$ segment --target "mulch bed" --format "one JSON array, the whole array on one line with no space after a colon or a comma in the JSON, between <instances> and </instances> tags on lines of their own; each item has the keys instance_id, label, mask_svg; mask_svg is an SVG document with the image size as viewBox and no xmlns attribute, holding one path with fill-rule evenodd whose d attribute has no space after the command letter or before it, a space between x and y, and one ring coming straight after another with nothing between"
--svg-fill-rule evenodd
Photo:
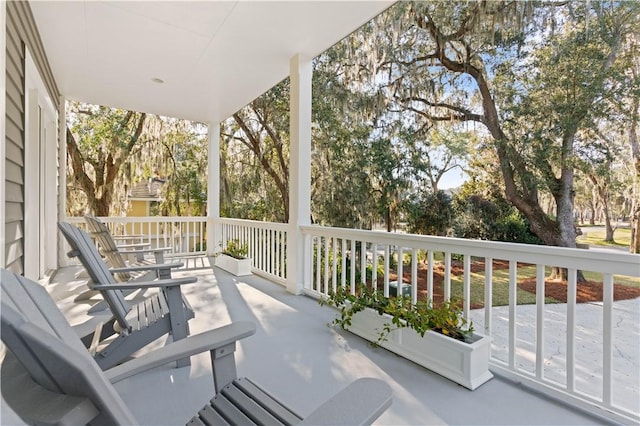
<instances>
[{"instance_id":1,"label":"mulch bed","mask_svg":"<svg viewBox=\"0 0 640 426\"><path fill-rule=\"evenodd\" d=\"M577 303L601 302L603 295L603 286L601 282L589 281L577 284ZM545 297L550 297L564 303L567 301L567 281L546 278L545 283ZM444 267L442 263L434 264L433 291L434 289L433 301L436 305L444 300L443 284L444 280ZM640 288L626 286L619 284L614 284L614 301L640 298ZM418 271L418 298L426 298L427 290L427 270L426 265L420 265ZM536 278L519 279L518 288L531 293L536 294ZM451 260L451 275L462 276L464 271L462 262ZM471 272L484 272L485 268L484 261L473 261L471 265ZM508 269L509 261L493 260L493 270ZM402 275L406 283L411 281L411 274L405 270ZM472 303L471 309L483 308L483 304ZM397 279L397 275L391 275L391 279Z\"/></svg>"}]
</instances>

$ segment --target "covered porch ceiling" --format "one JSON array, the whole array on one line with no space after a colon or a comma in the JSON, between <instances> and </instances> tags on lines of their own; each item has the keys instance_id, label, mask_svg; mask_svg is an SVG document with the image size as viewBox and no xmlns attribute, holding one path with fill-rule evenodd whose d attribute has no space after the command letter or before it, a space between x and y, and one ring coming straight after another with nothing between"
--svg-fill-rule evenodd
<instances>
[{"instance_id":1,"label":"covered porch ceiling","mask_svg":"<svg viewBox=\"0 0 640 426\"><path fill-rule=\"evenodd\" d=\"M139 1L86 1L34 1L30 3L59 90L68 99L205 122L220 122L289 75L289 59L297 53L310 57L315 57L391 5L393 1Z\"/></svg>"}]
</instances>

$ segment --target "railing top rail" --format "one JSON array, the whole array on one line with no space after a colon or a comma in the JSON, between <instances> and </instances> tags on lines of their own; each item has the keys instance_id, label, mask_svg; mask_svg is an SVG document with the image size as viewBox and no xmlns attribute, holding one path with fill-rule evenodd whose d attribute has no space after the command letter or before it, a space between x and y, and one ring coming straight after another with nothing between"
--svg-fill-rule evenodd
<instances>
[{"instance_id":1,"label":"railing top rail","mask_svg":"<svg viewBox=\"0 0 640 426\"><path fill-rule=\"evenodd\" d=\"M142 222L153 223L180 222L205 222L208 218L204 216L153 216L135 217L137 216L127 217L104 216L102 217L98 217L103 223L119 223L117 224ZM71 223L84 222L84 218L80 216L75 216L73 217L66 217L65 220Z\"/></svg>"},{"instance_id":2,"label":"railing top rail","mask_svg":"<svg viewBox=\"0 0 640 426\"><path fill-rule=\"evenodd\" d=\"M640 255L632 254L547 246L465 239L460 238L391 233L378 231L359 230L311 225L301 227L301 231L305 234L359 240L379 244L388 244L417 249L430 250L482 257L515 261L534 264L581 269L589 271L632 276L640 276Z\"/></svg>"},{"instance_id":3,"label":"railing top rail","mask_svg":"<svg viewBox=\"0 0 640 426\"><path fill-rule=\"evenodd\" d=\"M219 222L223 224L227 224L234 225L257 228L264 229L268 229L282 231L287 231L290 229L290 225L286 223L264 222L244 219L228 218L218 218Z\"/></svg>"}]
</instances>

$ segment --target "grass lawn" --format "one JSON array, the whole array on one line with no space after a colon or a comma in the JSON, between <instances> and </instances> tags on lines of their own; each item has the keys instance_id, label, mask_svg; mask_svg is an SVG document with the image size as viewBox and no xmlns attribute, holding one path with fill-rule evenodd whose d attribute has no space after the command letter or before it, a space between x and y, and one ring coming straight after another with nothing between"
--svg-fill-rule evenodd
<instances>
[{"instance_id":1,"label":"grass lawn","mask_svg":"<svg viewBox=\"0 0 640 426\"><path fill-rule=\"evenodd\" d=\"M494 269L493 274L492 302L493 306L504 306L509 304L509 269ZM471 306L484 306L485 276L484 271L471 273L471 293L470 302ZM463 299L463 279L462 275L451 275L451 294L453 298ZM535 279L536 273L536 265L519 265L517 275L518 281L529 279ZM536 300L536 295L528 291L518 288L517 291L517 304L535 304ZM623 285L631 287L640 288L640 278L619 276L617 274L614 278L615 284ZM602 282L602 274L591 272L584 272L585 278L589 281ZM550 304L563 302L550 297L545 297L545 302ZM551 267L546 267L545 276L549 276L551 272Z\"/></svg>"},{"instance_id":2,"label":"grass lawn","mask_svg":"<svg viewBox=\"0 0 640 426\"><path fill-rule=\"evenodd\" d=\"M493 273L492 300L493 306L503 306L509 304L509 269L494 269ZM484 271L471 274L471 292L470 301L471 305L484 305L485 277ZM463 276L451 276L451 293L454 298L463 298ZM536 295L518 288L517 293L517 304L535 304L536 300ZM535 266L520 266L518 269L518 280L529 277L535 277ZM545 298L546 303L560 303L556 300L550 297Z\"/></svg>"},{"instance_id":3,"label":"grass lawn","mask_svg":"<svg viewBox=\"0 0 640 426\"><path fill-rule=\"evenodd\" d=\"M627 228L619 228L614 231L614 243L604 241L605 237L605 229L591 230L586 228L584 234L575 239L579 243L587 244L597 246L604 246L629 247L631 240L631 229Z\"/></svg>"}]
</instances>

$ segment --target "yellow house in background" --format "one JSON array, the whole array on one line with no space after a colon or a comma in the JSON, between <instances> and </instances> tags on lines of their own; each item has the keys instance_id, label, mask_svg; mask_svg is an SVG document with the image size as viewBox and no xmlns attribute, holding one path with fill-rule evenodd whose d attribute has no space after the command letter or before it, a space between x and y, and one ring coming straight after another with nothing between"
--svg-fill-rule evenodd
<instances>
[{"instance_id":1,"label":"yellow house in background","mask_svg":"<svg viewBox=\"0 0 640 426\"><path fill-rule=\"evenodd\" d=\"M154 177L134 185L128 195L128 199L129 205L126 216L129 217L143 217L156 216L160 215L159 204L163 201L162 196L162 188L167 180Z\"/></svg>"},{"instance_id":2,"label":"yellow house in background","mask_svg":"<svg viewBox=\"0 0 640 426\"><path fill-rule=\"evenodd\" d=\"M191 226L185 223L178 223L168 218L159 218L162 214L159 206L163 200L162 191L167 179L153 177L138 183L132 187L128 194L127 199L129 203L126 216L130 218L147 217L158 217L159 221L149 220L142 223L127 222L123 224L122 235L141 236L154 247L166 247L173 244L176 251L201 252L206 246L205 228L196 229L195 225ZM159 240L160 236L164 236L172 234L172 240ZM168 227L173 228L171 232L166 231Z\"/></svg>"},{"instance_id":3,"label":"yellow house in background","mask_svg":"<svg viewBox=\"0 0 640 426\"><path fill-rule=\"evenodd\" d=\"M135 184L127 194L128 208L126 213L126 217L141 217L160 216L159 204L163 201L162 194L162 188L166 181L165 179L153 177ZM148 223L143 229L140 224L126 223L121 232L125 235L145 235L151 239L161 234L158 223Z\"/></svg>"}]
</instances>

